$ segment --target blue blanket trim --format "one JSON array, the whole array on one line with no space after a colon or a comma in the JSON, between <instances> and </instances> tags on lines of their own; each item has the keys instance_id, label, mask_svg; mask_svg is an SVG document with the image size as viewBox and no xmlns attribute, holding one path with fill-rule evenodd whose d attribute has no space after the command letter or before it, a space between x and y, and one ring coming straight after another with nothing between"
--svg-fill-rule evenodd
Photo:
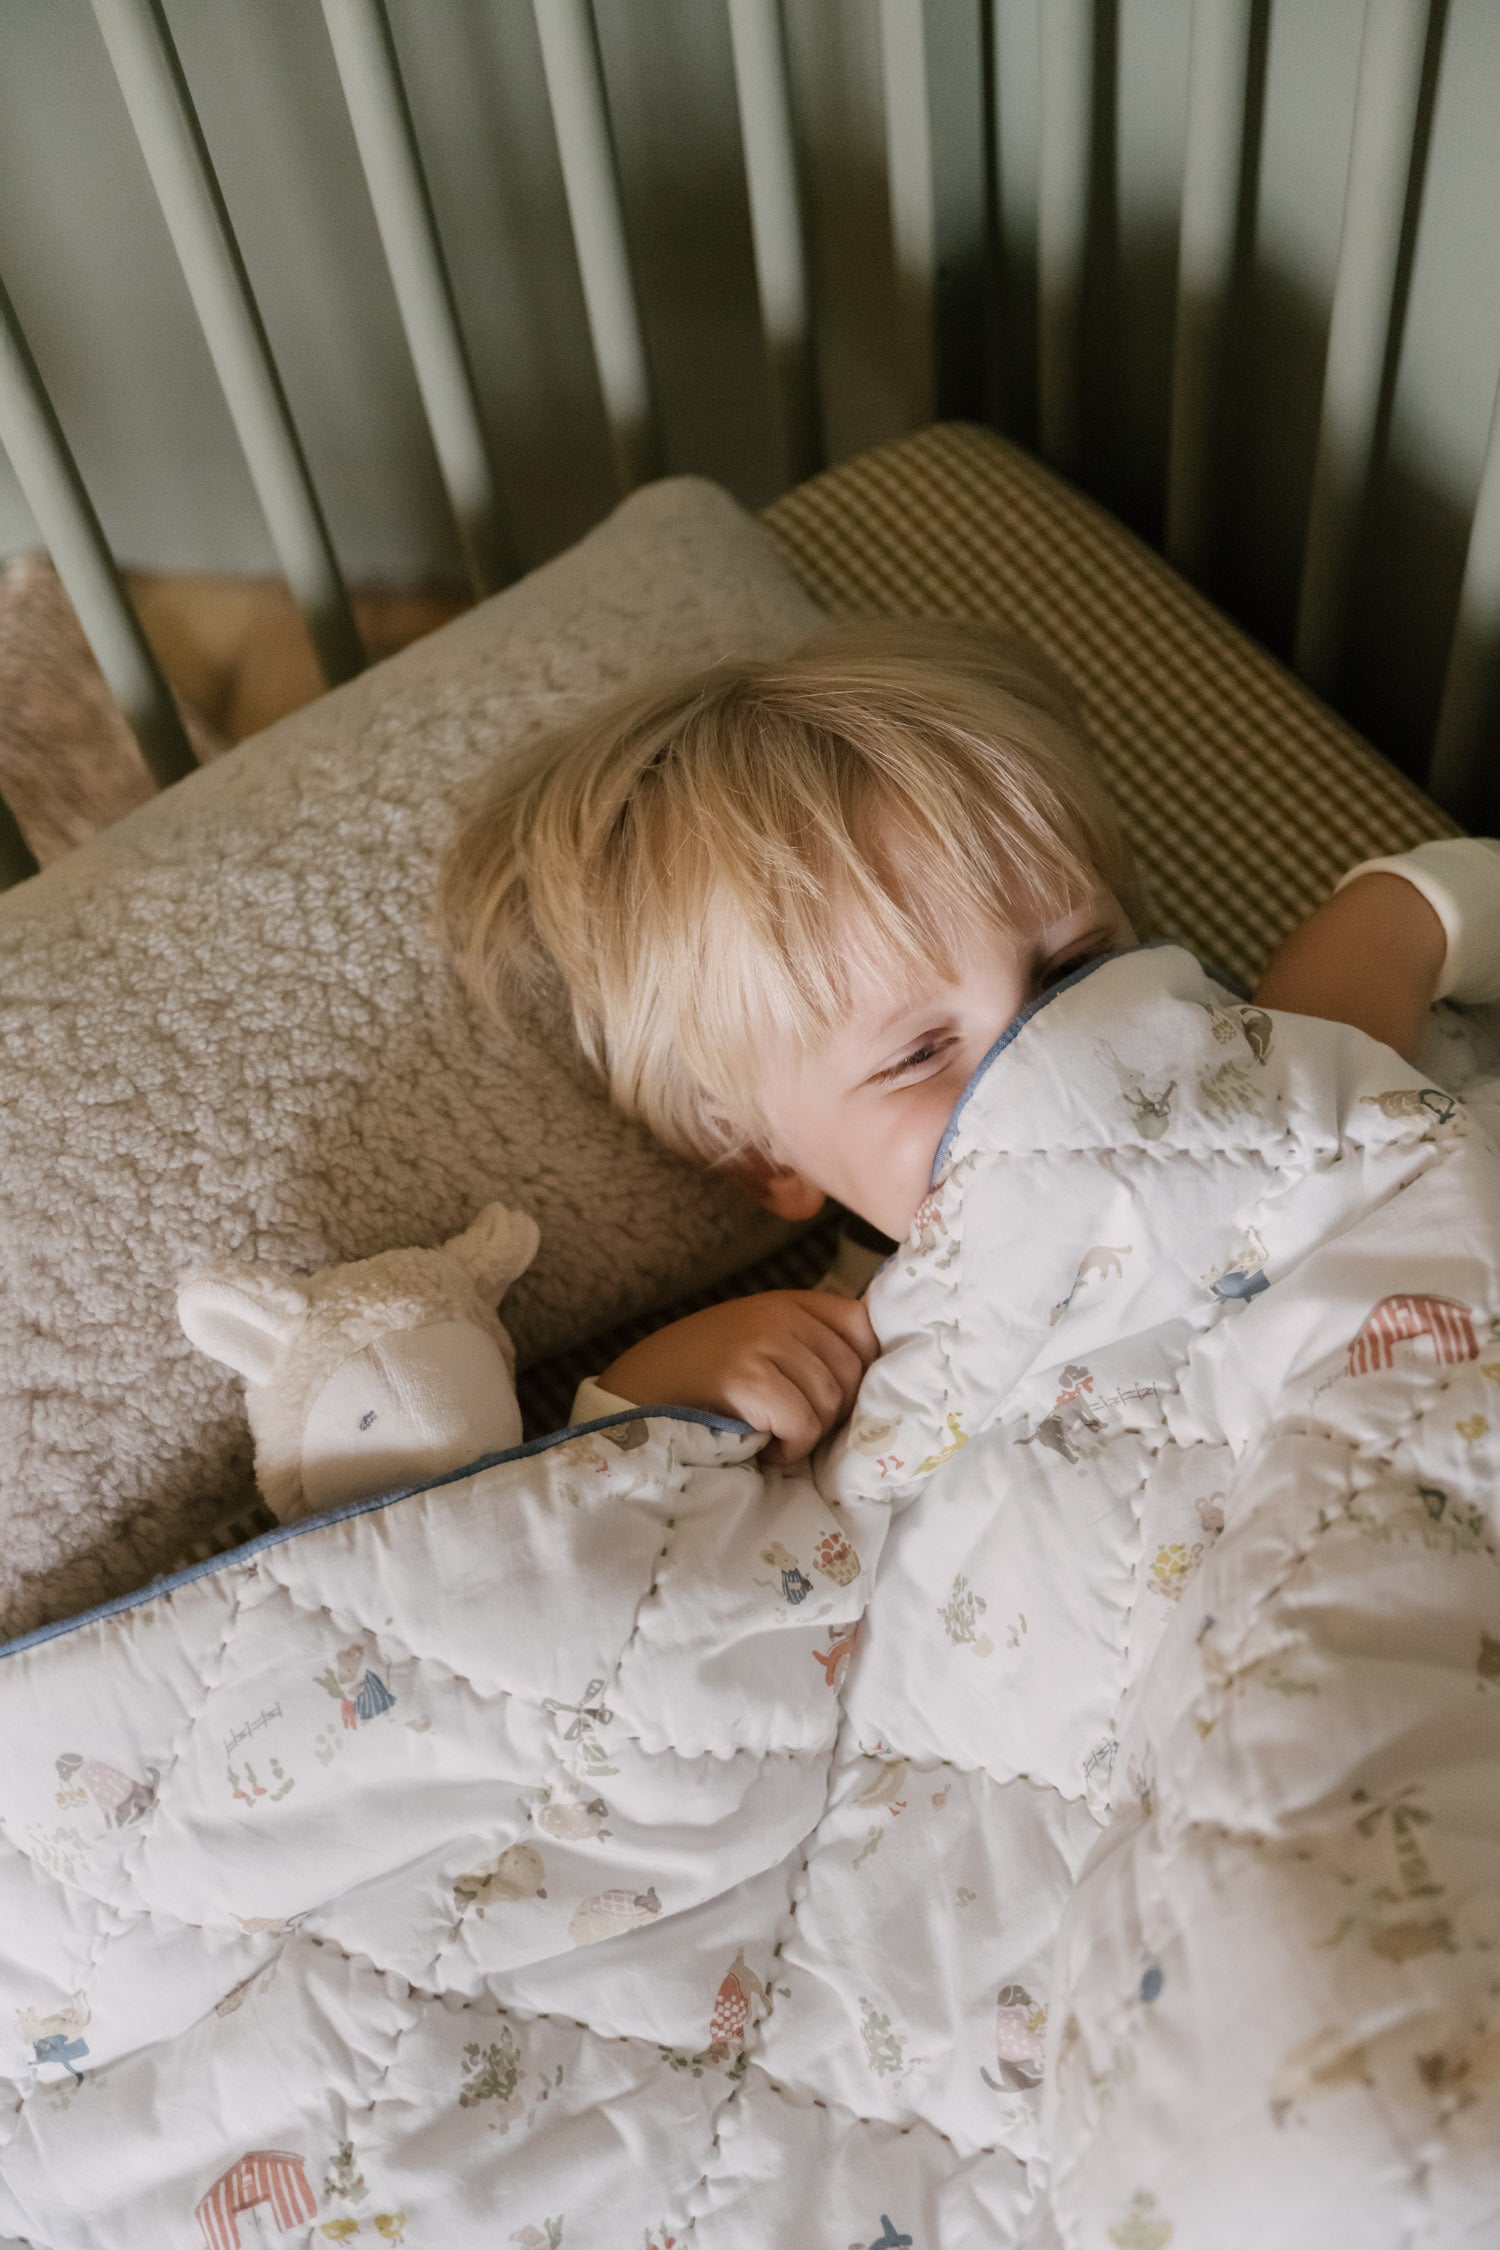
<instances>
[{"instance_id":1,"label":"blue blanket trim","mask_svg":"<svg viewBox=\"0 0 1500 2250\"><path fill-rule=\"evenodd\" d=\"M47 1641L165 1596L192 1582L236 1564L264 1550L357 1516L385 1509L413 1496L465 1479L497 1465L527 1458L576 1436L603 1430L616 1424L663 1418L698 1423L727 1434L752 1435L753 1425L705 1410L666 1406L623 1411L565 1427L506 1450L481 1457L463 1467L427 1481L376 1496L345 1503L322 1514L288 1525L280 1525L233 1549L159 1579L135 1592L117 1597L73 1617L42 1626L0 1646L0 1659L20 1654Z\"/></svg>"},{"instance_id":2,"label":"blue blanket trim","mask_svg":"<svg viewBox=\"0 0 1500 2250\"><path fill-rule=\"evenodd\" d=\"M1092 958L1055 983L1020 1010L981 1059L956 1101L934 1157L928 1189L935 1184L965 1106L996 1059L1034 1018L1056 999L1113 961L1144 947L1130 947Z\"/></svg>"},{"instance_id":3,"label":"blue blanket trim","mask_svg":"<svg viewBox=\"0 0 1500 2250\"><path fill-rule=\"evenodd\" d=\"M961 1111L996 1058L1048 1004L1110 963L1137 951L1153 950L1168 946L1190 952L1179 940L1157 938L1135 946L1124 947L1089 960L1022 1008L983 1056L956 1101L933 1161L928 1189L934 1185L957 1127ZM1194 955L1210 979L1233 991L1244 992L1239 981L1229 979L1211 963ZM877 1269L872 1281L907 1249L904 1241Z\"/></svg>"}]
</instances>

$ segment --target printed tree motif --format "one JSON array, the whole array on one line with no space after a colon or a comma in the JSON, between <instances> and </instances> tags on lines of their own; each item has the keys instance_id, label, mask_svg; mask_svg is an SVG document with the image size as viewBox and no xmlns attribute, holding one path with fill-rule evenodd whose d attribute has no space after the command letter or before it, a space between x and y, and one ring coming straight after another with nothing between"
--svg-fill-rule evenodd
<instances>
[{"instance_id":1,"label":"printed tree motif","mask_svg":"<svg viewBox=\"0 0 1500 2250\"><path fill-rule=\"evenodd\" d=\"M980 1634L978 1620L988 1608L985 1598L972 1589L965 1574L959 1573L955 1577L948 1602L939 1612L948 1638L956 1646L970 1646L979 1657L993 1653L994 1644L988 1635Z\"/></svg>"},{"instance_id":2,"label":"printed tree motif","mask_svg":"<svg viewBox=\"0 0 1500 2250\"><path fill-rule=\"evenodd\" d=\"M1401 1890L1399 1894L1386 1885L1377 1886L1372 1895L1383 1902L1396 1903L1400 1897L1411 1899L1443 1896L1444 1886L1436 1880L1416 1831L1431 1824L1432 1814L1411 1800L1421 1793L1418 1784L1410 1784L1390 1799L1372 1806L1355 1821L1356 1832L1368 1838L1376 1833L1382 1820L1389 1816ZM1362 1788L1351 1793L1354 1803L1368 1803L1370 1794Z\"/></svg>"},{"instance_id":3,"label":"printed tree motif","mask_svg":"<svg viewBox=\"0 0 1500 2250\"><path fill-rule=\"evenodd\" d=\"M1166 2250L1174 2231L1172 2224L1158 2214L1155 2196L1142 2189L1134 2195L1128 2216L1117 2225L1108 2229L1108 2237L1118 2250Z\"/></svg>"},{"instance_id":4,"label":"printed tree motif","mask_svg":"<svg viewBox=\"0 0 1500 2250\"><path fill-rule=\"evenodd\" d=\"M868 1829L864 1843L851 1864L856 1869L878 1849L885 1833L884 1829L878 1825L873 1825Z\"/></svg>"},{"instance_id":5,"label":"printed tree motif","mask_svg":"<svg viewBox=\"0 0 1500 2250\"><path fill-rule=\"evenodd\" d=\"M493 2099L498 2103L503 2115L498 2127L503 2133L522 2105L519 2090L522 2071L521 2055L508 2027L501 2027L499 2039L482 2046L477 2042L468 2042L463 2049L465 2061L463 2084L459 2096L459 2107L468 2108Z\"/></svg>"},{"instance_id":6,"label":"printed tree motif","mask_svg":"<svg viewBox=\"0 0 1500 2250\"><path fill-rule=\"evenodd\" d=\"M861 2033L869 2067L876 2076L899 2075L910 2066L904 2052L905 2039L893 2029L889 2016L878 2011L869 1999L861 1997L859 2003L861 2014Z\"/></svg>"},{"instance_id":7,"label":"printed tree motif","mask_svg":"<svg viewBox=\"0 0 1500 2250\"><path fill-rule=\"evenodd\" d=\"M1256 1095L1251 1073L1245 1065L1232 1060L1199 1075L1198 1088L1203 1107L1217 1122L1228 1125L1235 1117L1252 1112L1256 1106Z\"/></svg>"},{"instance_id":8,"label":"printed tree motif","mask_svg":"<svg viewBox=\"0 0 1500 2250\"><path fill-rule=\"evenodd\" d=\"M327 2196L353 2203L361 2202L368 2193L367 2185L357 2166L352 2142L345 2140L337 2149L323 2181L323 2192Z\"/></svg>"}]
</instances>

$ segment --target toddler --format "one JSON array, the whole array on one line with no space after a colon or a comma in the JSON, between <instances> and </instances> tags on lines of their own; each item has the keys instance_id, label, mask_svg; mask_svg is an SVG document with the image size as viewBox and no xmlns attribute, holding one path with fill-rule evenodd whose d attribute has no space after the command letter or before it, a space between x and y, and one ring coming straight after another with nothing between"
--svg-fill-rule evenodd
<instances>
[{"instance_id":1,"label":"toddler","mask_svg":"<svg viewBox=\"0 0 1500 2250\"><path fill-rule=\"evenodd\" d=\"M449 852L440 893L444 930L469 988L502 1017L561 977L579 1043L618 1106L679 1152L730 1176L778 1217L810 1221L830 1196L874 1231L822 1288L737 1298L669 1325L629 1349L579 1392L575 1420L634 1406L687 1405L735 1416L771 1434L763 1462L798 1461L848 1412L878 1345L857 1287L910 1228L955 1104L988 1050L1023 1009L1090 963L1140 942L1148 927L1129 853L1067 684L1032 650L979 624L868 619L833 624L786 658L722 662L703 674L635 690L540 743L529 760L507 767ZM1274 955L1254 994L1262 1005L1351 1023L1411 1058L1435 997L1500 998L1500 853L1463 839L1355 868Z\"/></svg>"}]
</instances>

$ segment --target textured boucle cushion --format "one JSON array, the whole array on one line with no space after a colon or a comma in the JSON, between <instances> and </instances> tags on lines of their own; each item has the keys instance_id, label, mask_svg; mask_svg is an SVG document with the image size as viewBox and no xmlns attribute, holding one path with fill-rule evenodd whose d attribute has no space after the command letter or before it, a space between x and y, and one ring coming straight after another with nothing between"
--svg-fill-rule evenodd
<instances>
[{"instance_id":1,"label":"textured boucle cushion","mask_svg":"<svg viewBox=\"0 0 1500 2250\"><path fill-rule=\"evenodd\" d=\"M435 865L459 799L495 757L636 676L798 642L819 620L762 532L715 486L679 478L642 490L577 547L476 611L187 780L0 901L0 1632L15 1632L139 1585L190 1549L204 1517L250 1495L250 1456L239 1382L190 1348L175 1323L174 1284L184 1268L232 1256L275 1260L299 1270L450 1236L492 1198L526 1206L541 1224L542 1250L505 1310L524 1363L725 1274L787 1239L788 1231L618 1117L586 1077L558 1024L504 1039L487 1030L457 988L430 928Z\"/></svg>"}]
</instances>

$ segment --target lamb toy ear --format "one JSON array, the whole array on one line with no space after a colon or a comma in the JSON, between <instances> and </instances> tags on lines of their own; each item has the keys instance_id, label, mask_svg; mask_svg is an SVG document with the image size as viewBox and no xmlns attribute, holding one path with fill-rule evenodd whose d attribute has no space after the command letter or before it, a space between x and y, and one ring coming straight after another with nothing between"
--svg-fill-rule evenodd
<instances>
[{"instance_id":1,"label":"lamb toy ear","mask_svg":"<svg viewBox=\"0 0 1500 2250\"><path fill-rule=\"evenodd\" d=\"M506 1290L530 1265L540 1244L540 1230L531 1216L496 1202L485 1206L467 1228L446 1245L448 1253L459 1260L485 1299L497 1304Z\"/></svg>"},{"instance_id":2,"label":"lamb toy ear","mask_svg":"<svg viewBox=\"0 0 1500 2250\"><path fill-rule=\"evenodd\" d=\"M262 1385L271 1377L305 1318L308 1300L305 1290L292 1278L264 1268L238 1264L189 1274L179 1284L177 1295L178 1320L189 1340L209 1357L235 1370L251 1384Z\"/></svg>"}]
</instances>

